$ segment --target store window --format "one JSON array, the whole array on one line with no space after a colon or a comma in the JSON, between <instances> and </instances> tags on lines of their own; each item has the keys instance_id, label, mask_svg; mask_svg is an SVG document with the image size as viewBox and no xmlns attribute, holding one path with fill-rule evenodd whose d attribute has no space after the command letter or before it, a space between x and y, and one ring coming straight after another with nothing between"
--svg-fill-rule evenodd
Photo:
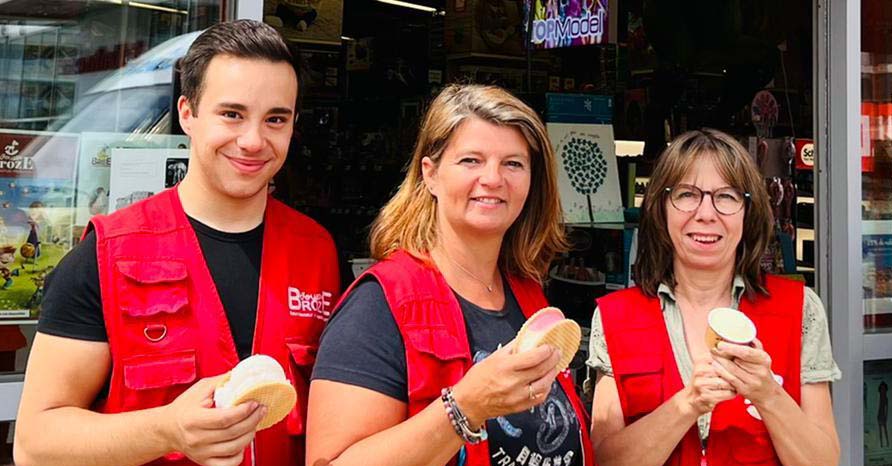
<instances>
[{"instance_id":1,"label":"store window","mask_svg":"<svg viewBox=\"0 0 892 466\"><path fill-rule=\"evenodd\" d=\"M110 212L120 200L110 195L110 156L121 148L178 148L189 144L183 136L170 136L173 103L172 64L185 52L197 32L222 19L223 2L210 0L157 0L144 2L83 0L11 0L0 3L0 383L20 381L34 334L46 276L78 240L91 215ZM10 462L7 418L0 418L0 465ZM17 400L2 399L0 413L14 412Z\"/></svg>"},{"instance_id":2,"label":"store window","mask_svg":"<svg viewBox=\"0 0 892 466\"><path fill-rule=\"evenodd\" d=\"M812 7L808 0L733 3L706 1L684 3L643 0L608 2L534 0L530 17L528 0L420 0L400 3L381 0L264 0L263 15L300 53L305 69L302 110L297 138L286 166L277 180L277 195L324 224L333 234L340 250L356 271L367 265L367 228L403 177L421 118L430 99L445 85L460 81L504 86L539 111L546 122L559 154L576 152L578 160L565 159L562 199L574 250L553 266L549 293L584 325L588 325L595 296L628 285L631 246L641 192L656 158L671 138L691 128L712 127L731 133L749 147L762 168L775 211L777 238L762 264L767 271L796 275L814 284L812 76ZM343 277L347 283L355 276L345 263ZM572 184L569 169L580 170ZM563 34L557 24L570 24ZM572 134L586 133L574 143Z\"/></svg>"},{"instance_id":3,"label":"store window","mask_svg":"<svg viewBox=\"0 0 892 466\"><path fill-rule=\"evenodd\" d=\"M794 276L814 286L814 174L812 2L806 0L737 2L591 1L511 0L416 0L401 2L382 0L264 0L263 21L277 28L299 52L304 68L301 119L286 165L276 180L276 195L322 223L332 234L344 259L341 272L346 286L368 263L368 227L404 177L423 113L433 96L448 83L463 82L499 85L511 91L541 113L560 158L563 208L573 250L552 264L546 289L550 301L585 327L589 327L596 297L630 284L639 204L652 167L667 142L684 131L702 127L717 128L738 137L761 167L774 209L776 239L761 263L766 271ZM573 364L581 370L583 354Z\"/></svg>"},{"instance_id":4,"label":"store window","mask_svg":"<svg viewBox=\"0 0 892 466\"><path fill-rule=\"evenodd\" d=\"M864 332L869 333L884 333L892 330L892 182L892 67L892 4L877 0L861 0L861 149L862 185L862 242ZM892 379L892 359L864 361L863 397L864 407L864 464L869 466L889 464L892 459L892 446L889 439L888 426L889 422L888 389Z\"/></svg>"},{"instance_id":5,"label":"store window","mask_svg":"<svg viewBox=\"0 0 892 466\"><path fill-rule=\"evenodd\" d=\"M892 330L892 183L892 84L892 6L886 2L871 0L862 0L861 65L861 148L862 182L862 256L864 272L864 320L866 332L887 332Z\"/></svg>"}]
</instances>

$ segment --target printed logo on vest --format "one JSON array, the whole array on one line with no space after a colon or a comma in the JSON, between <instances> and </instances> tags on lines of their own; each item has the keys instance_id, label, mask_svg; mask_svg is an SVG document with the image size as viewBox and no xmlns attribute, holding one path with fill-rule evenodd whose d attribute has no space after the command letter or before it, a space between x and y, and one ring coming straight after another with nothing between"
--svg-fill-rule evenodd
<instances>
[{"instance_id":1,"label":"printed logo on vest","mask_svg":"<svg viewBox=\"0 0 892 466\"><path fill-rule=\"evenodd\" d=\"M288 287L288 305L291 316L307 318L310 317L324 321L328 320L331 314L331 301L332 293L325 291L318 293L306 293L295 287Z\"/></svg>"}]
</instances>

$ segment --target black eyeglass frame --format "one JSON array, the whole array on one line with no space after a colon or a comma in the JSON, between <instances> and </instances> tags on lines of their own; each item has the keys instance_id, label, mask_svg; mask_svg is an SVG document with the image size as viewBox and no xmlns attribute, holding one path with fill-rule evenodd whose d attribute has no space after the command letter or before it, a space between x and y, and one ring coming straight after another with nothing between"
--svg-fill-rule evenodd
<instances>
[{"instance_id":1,"label":"black eyeglass frame","mask_svg":"<svg viewBox=\"0 0 892 466\"><path fill-rule=\"evenodd\" d=\"M705 195L709 194L713 207L717 213L727 216L734 215L743 210L744 210L751 201L751 194L748 192L738 190L732 186L723 187L713 191L704 190L694 185L681 184L671 187L666 187L664 190L664 194L668 196L671 204L676 209L682 212L689 213L696 211L702 204ZM715 203L715 197L712 193L725 189L732 189L743 195L744 201L742 204L740 209L732 213L725 213L720 210ZM677 207L670 194L673 189L680 186L692 187L701 193L700 200L695 208L691 210L685 210Z\"/></svg>"}]
</instances>

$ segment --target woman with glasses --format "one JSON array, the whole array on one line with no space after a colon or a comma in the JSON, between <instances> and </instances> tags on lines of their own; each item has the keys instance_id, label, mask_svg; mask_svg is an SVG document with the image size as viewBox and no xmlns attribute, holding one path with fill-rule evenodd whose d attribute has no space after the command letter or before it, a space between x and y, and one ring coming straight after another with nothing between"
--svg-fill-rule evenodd
<instances>
[{"instance_id":1,"label":"woman with glasses","mask_svg":"<svg viewBox=\"0 0 892 466\"><path fill-rule=\"evenodd\" d=\"M637 286L600 298L593 318L588 365L597 373L593 407L592 439L599 465L837 465L840 449L832 412L829 383L840 378L840 372L832 358L826 314L818 296L800 282L764 274L759 265L773 232L769 201L762 176L744 148L730 136L715 130L706 129L682 134L667 147L653 171L642 206L638 259L635 268ZM736 308L754 322L758 336L750 346L721 342L713 349L705 341L708 311L721 307Z\"/></svg>"}]
</instances>

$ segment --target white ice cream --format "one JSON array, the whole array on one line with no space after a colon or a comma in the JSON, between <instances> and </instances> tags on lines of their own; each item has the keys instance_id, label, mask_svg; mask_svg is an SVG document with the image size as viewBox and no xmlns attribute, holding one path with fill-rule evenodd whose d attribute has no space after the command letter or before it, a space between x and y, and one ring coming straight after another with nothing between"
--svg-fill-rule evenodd
<instances>
[{"instance_id":1,"label":"white ice cream","mask_svg":"<svg viewBox=\"0 0 892 466\"><path fill-rule=\"evenodd\" d=\"M287 382L283 368L276 360L269 356L260 354L249 357L239 363L231 372L229 380L223 385L217 388L214 395L215 406L224 408L232 407L235 399L247 390L257 385L272 382Z\"/></svg>"},{"instance_id":2,"label":"white ice cream","mask_svg":"<svg viewBox=\"0 0 892 466\"><path fill-rule=\"evenodd\" d=\"M732 343L747 344L751 342L756 336L756 328L753 322L743 313L737 310L730 308L716 308L711 311L707 317L709 326L723 339Z\"/></svg>"}]
</instances>

